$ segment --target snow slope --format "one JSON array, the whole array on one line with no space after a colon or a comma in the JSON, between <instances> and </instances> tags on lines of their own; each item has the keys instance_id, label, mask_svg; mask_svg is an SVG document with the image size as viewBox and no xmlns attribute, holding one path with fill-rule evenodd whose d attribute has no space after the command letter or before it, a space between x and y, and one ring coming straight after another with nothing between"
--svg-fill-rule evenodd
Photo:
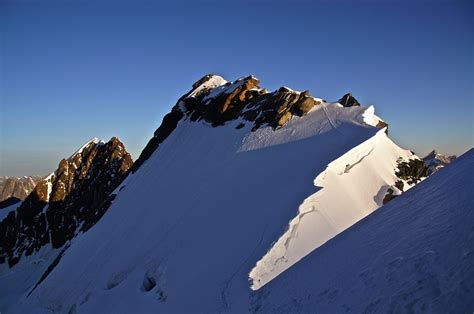
<instances>
[{"instance_id":1,"label":"snow slope","mask_svg":"<svg viewBox=\"0 0 474 314\"><path fill-rule=\"evenodd\" d=\"M16 203L1 209L0 210L0 221L7 217L9 213L15 210L20 206L21 202L17 203Z\"/></svg>"},{"instance_id":2,"label":"snow slope","mask_svg":"<svg viewBox=\"0 0 474 314\"><path fill-rule=\"evenodd\" d=\"M0 210L0 313L9 312L11 307L16 305L19 300L27 297L61 255L63 251L67 249L74 238L87 230L84 226L90 225L100 218L99 214L107 209L104 204L110 193L121 181L132 162L122 143L114 137L107 144L94 137L67 159L62 159L57 169L48 176L39 181L36 187L22 203L17 203ZM36 307L47 309L48 305L43 306L41 302ZM87 203L93 196L94 200Z\"/></svg>"},{"instance_id":3,"label":"snow slope","mask_svg":"<svg viewBox=\"0 0 474 314\"><path fill-rule=\"evenodd\" d=\"M316 177L314 184L322 189L305 199L299 207L298 214L290 223L288 229L279 239L268 253L258 262L250 274L253 281L252 289L258 289L319 246L367 215L382 205L382 200L389 186L393 185L397 179L393 170L396 166L398 157L406 159L410 158L412 154L408 151L400 149L386 135L381 129L376 135L346 153L328 165L327 169Z\"/></svg>"},{"instance_id":4,"label":"snow slope","mask_svg":"<svg viewBox=\"0 0 474 314\"><path fill-rule=\"evenodd\" d=\"M1 313L8 313L17 303L20 298L26 296L32 288L38 281L51 263L57 255L59 250L54 249L49 244L31 256L23 256L18 264L13 268L9 268L6 263L0 265L0 309ZM41 306L43 305L35 305L35 307Z\"/></svg>"},{"instance_id":5,"label":"snow slope","mask_svg":"<svg viewBox=\"0 0 474 314\"><path fill-rule=\"evenodd\" d=\"M334 238L259 291L254 299L254 310L271 313L280 312L308 312L331 313L345 312L398 313L413 312L436 313L472 313L474 309L474 202L472 197L474 193L474 148L461 157L368 217Z\"/></svg>"},{"instance_id":6,"label":"snow slope","mask_svg":"<svg viewBox=\"0 0 474 314\"><path fill-rule=\"evenodd\" d=\"M329 224L313 219L316 224L325 228L320 239L293 241L291 264L332 236L368 214L380 204L380 198L395 179L393 175L396 158L409 156L408 152L398 148L378 129L367 123L373 112L363 107L344 108L337 103L315 106L304 118L295 117L278 131L265 126L252 133L249 126L236 130L239 119L216 128L202 122L180 121L178 126L136 173L129 176L107 213L92 229L75 240L58 265L30 296L22 299L13 312L43 311L112 312L187 312L246 311L251 308L256 294L250 289L249 274L256 264L287 230L289 220L300 219L298 210L308 210L316 197L323 197L326 205L348 196L359 204L342 209L335 217L344 217L342 222ZM352 165L348 171L331 173L340 166L330 163L343 156ZM267 281L286 268L289 263L280 267L259 273ZM375 180L366 187L353 179L361 173ZM308 230L312 220L305 219L299 230L304 237L313 236ZM361 144L365 159L357 151L344 155ZM354 197L352 193L364 191L363 197ZM377 162L369 165L372 155ZM315 177L322 190L314 185Z\"/></svg>"}]
</instances>

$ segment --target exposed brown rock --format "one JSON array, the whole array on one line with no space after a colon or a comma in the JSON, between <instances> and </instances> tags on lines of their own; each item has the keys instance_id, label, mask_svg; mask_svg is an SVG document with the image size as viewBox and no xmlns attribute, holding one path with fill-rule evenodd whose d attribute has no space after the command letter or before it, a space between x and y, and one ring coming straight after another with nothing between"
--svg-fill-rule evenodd
<instances>
[{"instance_id":1,"label":"exposed brown rock","mask_svg":"<svg viewBox=\"0 0 474 314\"><path fill-rule=\"evenodd\" d=\"M0 177L0 202L4 200L8 199L12 197L22 200L24 200L34 188L38 182L42 179L40 176L25 176L21 177Z\"/></svg>"},{"instance_id":2,"label":"exposed brown rock","mask_svg":"<svg viewBox=\"0 0 474 314\"><path fill-rule=\"evenodd\" d=\"M277 121L276 120L276 125L279 127L283 126L290 118L291 120L292 115L291 113L287 111L280 116L279 117Z\"/></svg>"},{"instance_id":3,"label":"exposed brown rock","mask_svg":"<svg viewBox=\"0 0 474 314\"><path fill-rule=\"evenodd\" d=\"M294 113L299 116L302 116L309 112L315 105L319 105L321 103L320 102L309 96L309 92L306 96L306 94L301 94L299 99L297 103L292 108Z\"/></svg>"},{"instance_id":4,"label":"exposed brown rock","mask_svg":"<svg viewBox=\"0 0 474 314\"><path fill-rule=\"evenodd\" d=\"M10 213L0 224L0 264L6 262L11 266L17 263L22 254L30 255L48 243L51 243L54 248L59 248L81 231L86 231L96 223L108 209L114 196L110 194L122 181L126 177L133 162L123 145L117 138L113 138L107 143L99 143L91 142L80 152L67 159L61 160L55 173L39 182L33 191L19 207L16 211Z\"/></svg>"},{"instance_id":5,"label":"exposed brown rock","mask_svg":"<svg viewBox=\"0 0 474 314\"><path fill-rule=\"evenodd\" d=\"M378 128L382 129L386 127L385 133L388 135L388 124L386 122L379 120L376 126Z\"/></svg>"},{"instance_id":6,"label":"exposed brown rock","mask_svg":"<svg viewBox=\"0 0 474 314\"><path fill-rule=\"evenodd\" d=\"M277 91L270 93L265 89L260 88L258 79L253 76L249 76L216 88L217 93L212 89L197 93L193 93L194 89L211 79L213 75L206 75L195 83L192 90L181 97L173 108L171 113L164 117L162 124L155 133L155 135L149 142L133 167L133 173L144 163L159 146L162 142L176 127L179 121L188 118L192 121L199 121L203 120L215 127L222 125L229 121L240 119L250 122L253 132L264 125L268 125L275 129L282 127L291 119L293 115L302 116L306 114L315 106L321 104L312 97L308 91L296 92L286 87L281 87ZM345 106L360 106L357 101L351 94L347 94L339 101ZM241 128L244 124L239 124L236 128Z\"/></svg>"}]
</instances>

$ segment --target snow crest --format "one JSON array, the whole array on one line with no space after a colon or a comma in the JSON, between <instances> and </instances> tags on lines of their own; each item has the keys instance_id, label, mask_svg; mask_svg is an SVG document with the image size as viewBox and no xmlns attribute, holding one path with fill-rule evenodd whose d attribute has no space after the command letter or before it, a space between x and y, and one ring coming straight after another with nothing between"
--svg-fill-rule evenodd
<instances>
[{"instance_id":1,"label":"snow crest","mask_svg":"<svg viewBox=\"0 0 474 314\"><path fill-rule=\"evenodd\" d=\"M346 153L328 165L325 171L318 175L314 181L314 185L323 188L304 200L298 210L298 215L290 221L287 231L283 234L263 258L259 260L249 274L253 290L259 289L292 265L336 235L349 227L381 206L383 196L386 191L380 191L381 187L387 187L393 185L397 179L394 172L398 158L408 159L412 155L409 151L401 149L392 142L381 129L376 135Z\"/></svg>"}]
</instances>

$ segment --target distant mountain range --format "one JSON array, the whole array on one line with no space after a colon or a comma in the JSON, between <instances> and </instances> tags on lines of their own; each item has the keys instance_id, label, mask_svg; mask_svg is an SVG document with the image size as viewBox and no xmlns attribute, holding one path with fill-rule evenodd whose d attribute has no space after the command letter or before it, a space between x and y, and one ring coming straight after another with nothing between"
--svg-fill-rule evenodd
<instances>
[{"instance_id":1,"label":"distant mountain range","mask_svg":"<svg viewBox=\"0 0 474 314\"><path fill-rule=\"evenodd\" d=\"M439 154L434 150L422 159L424 160L424 161L430 173L433 173L442 168L456 159L456 156L452 155L451 156L447 155Z\"/></svg>"},{"instance_id":2,"label":"distant mountain range","mask_svg":"<svg viewBox=\"0 0 474 314\"><path fill-rule=\"evenodd\" d=\"M334 103L311 95L309 91L296 91L284 86L270 93L254 75L232 81L210 74L201 78L176 102L134 163L118 137L104 143L95 137L69 157L62 160L54 172L39 181L25 200L0 210L0 313L65 313L234 312L355 312L418 311L463 312L474 307L469 291L474 290L473 249L467 244L473 236L472 193L472 151L431 178L432 173L455 159L434 153L422 160L410 151L399 147L388 136L388 123L376 115L374 107L361 105L350 92ZM444 191L445 182L453 183Z\"/></svg>"},{"instance_id":3,"label":"distant mountain range","mask_svg":"<svg viewBox=\"0 0 474 314\"><path fill-rule=\"evenodd\" d=\"M4 176L0 178L0 209L2 205L1 204L6 200L12 198L9 202L12 203L20 201L25 199L30 193L41 179L41 176L34 176L12 177L8 177Z\"/></svg>"}]
</instances>

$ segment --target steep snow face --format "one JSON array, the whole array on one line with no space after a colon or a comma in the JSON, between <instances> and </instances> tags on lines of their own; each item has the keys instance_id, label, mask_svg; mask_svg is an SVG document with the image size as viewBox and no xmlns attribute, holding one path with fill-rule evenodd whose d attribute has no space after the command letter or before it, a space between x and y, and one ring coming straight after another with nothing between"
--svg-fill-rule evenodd
<instances>
[{"instance_id":1,"label":"steep snow face","mask_svg":"<svg viewBox=\"0 0 474 314\"><path fill-rule=\"evenodd\" d=\"M384 132L386 130L380 130L377 134L329 164L325 171L318 175L314 181L314 185L323 189L306 198L299 208L297 216L289 222L288 229L273 246L269 252L259 261L250 273L252 281L252 289L258 289L264 285L312 251L359 220L363 218L382 205L382 200L389 186L393 185L397 179L393 169L397 166L399 156L406 160L411 157L412 153L406 150L401 149L390 140Z\"/></svg>"},{"instance_id":2,"label":"steep snow face","mask_svg":"<svg viewBox=\"0 0 474 314\"><path fill-rule=\"evenodd\" d=\"M313 137L318 136L330 131L334 131L338 133L343 137L352 137L353 135L348 133L343 125L346 124L367 128L372 125L365 122L368 110L370 115L371 107L367 108L361 107L355 107L345 108L336 103L323 103L320 105L313 107L309 113L303 117L294 116L285 126L276 132L270 128L263 128L249 133L245 136L239 149L240 152L255 150L302 140ZM377 132L374 128L372 131Z\"/></svg>"},{"instance_id":3,"label":"steep snow face","mask_svg":"<svg viewBox=\"0 0 474 314\"><path fill-rule=\"evenodd\" d=\"M352 149L372 138L374 149L364 159L375 157L384 150L394 153L398 151L379 130L367 124L363 119L367 108L359 107L344 108L337 104L325 104L315 107L302 118L295 116L281 128L274 130L268 126L262 126L254 132L250 132L251 124L236 130L241 120L237 119L215 128L206 123L181 120L176 128L135 173L129 176L106 214L93 228L76 240L66 252L58 265L30 296L23 298L16 308L15 312L40 311L46 307L55 311L100 312L187 312L248 311L254 302L255 293L250 290L249 272L288 228L288 223L298 215L298 210L318 189L314 184L315 178L326 170L327 165ZM352 166L342 177L366 171L382 174L372 182L364 200L341 194L350 192L350 180L340 179L345 185L343 191L336 183L336 174L327 175L323 185L327 202L347 196L367 205L368 210L362 213L359 205L345 209L354 223L378 205L378 191L393 180L386 172L393 166L391 154L386 161L378 161L372 168L353 157L347 158ZM350 218L342 222L329 225L325 229L342 228L348 225ZM309 246L293 246L291 252L302 254Z\"/></svg>"},{"instance_id":4,"label":"steep snow face","mask_svg":"<svg viewBox=\"0 0 474 314\"><path fill-rule=\"evenodd\" d=\"M16 306L18 301L22 296L26 297L48 267L55 258L58 252L49 245L47 245L34 254L29 256L23 256L17 265L13 268L9 268L7 264L0 264L0 311L3 313L9 313L12 307ZM35 305L39 307L43 305Z\"/></svg>"},{"instance_id":5,"label":"steep snow face","mask_svg":"<svg viewBox=\"0 0 474 314\"><path fill-rule=\"evenodd\" d=\"M444 313L471 313L474 308L474 248L472 244L474 240L474 201L472 197L474 193L474 148L465 154L374 213L331 240L260 290L255 298L253 309L265 313L294 312L338 313L342 312L367 313L409 312Z\"/></svg>"}]
</instances>

